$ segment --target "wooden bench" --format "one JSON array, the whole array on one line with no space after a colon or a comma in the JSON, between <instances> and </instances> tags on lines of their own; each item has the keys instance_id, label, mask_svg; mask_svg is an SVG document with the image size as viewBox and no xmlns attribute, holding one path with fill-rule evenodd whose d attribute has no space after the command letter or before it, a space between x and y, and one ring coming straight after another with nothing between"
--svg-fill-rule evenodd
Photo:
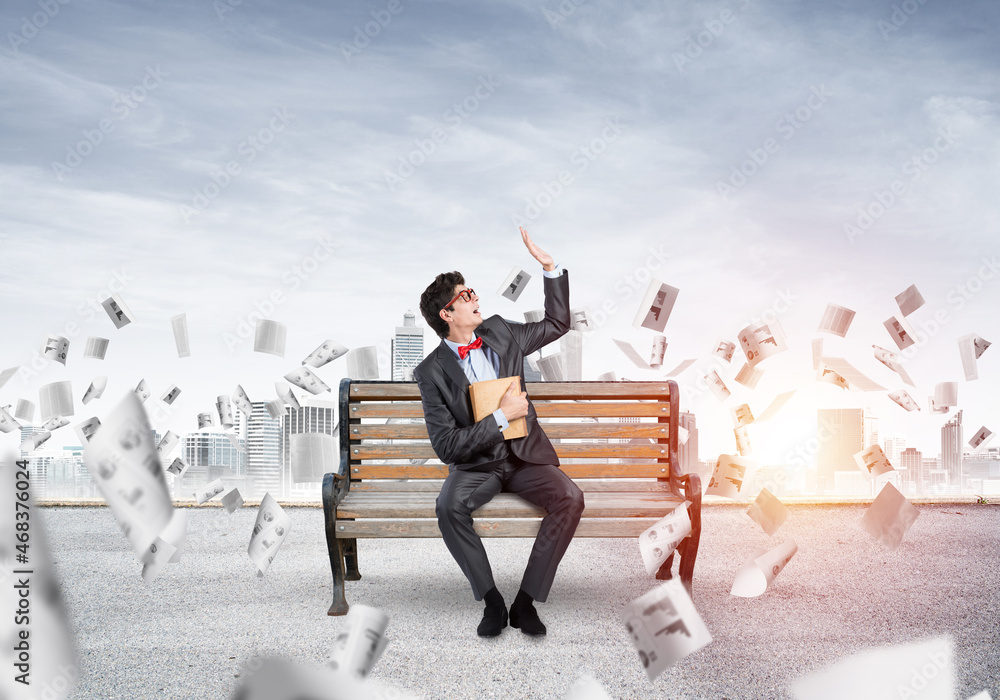
<instances>
[{"instance_id":1,"label":"wooden bench","mask_svg":"<svg viewBox=\"0 0 1000 700\"><path fill-rule=\"evenodd\" d=\"M690 501L691 534L678 548L680 577L690 593L700 534L701 482L697 474L682 475L678 469L678 389L675 382L531 382L525 385L543 428L555 447L563 469L585 492L585 508L575 537L637 537L685 499ZM415 382L362 381L343 379L339 389L339 426L341 459L338 471L324 475L323 496L327 541L333 577L333 602L327 614L342 615L348 611L344 582L359 579L357 542L358 538L440 537L434 503L449 469L434 455L424 424L419 391ZM545 511L512 494L502 493L474 513L476 531L483 537L534 537ZM670 579L673 554L657 573L657 579Z\"/></svg>"}]
</instances>

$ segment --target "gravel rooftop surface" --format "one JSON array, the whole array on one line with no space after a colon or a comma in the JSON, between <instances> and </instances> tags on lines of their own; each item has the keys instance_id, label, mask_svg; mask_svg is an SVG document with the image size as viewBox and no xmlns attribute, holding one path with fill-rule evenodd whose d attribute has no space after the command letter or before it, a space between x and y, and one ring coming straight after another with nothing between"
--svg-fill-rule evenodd
<instances>
[{"instance_id":1,"label":"gravel rooftop surface","mask_svg":"<svg viewBox=\"0 0 1000 700\"><path fill-rule=\"evenodd\" d=\"M636 540L577 538L566 553L547 603L537 605L549 635L535 639L508 627L498 639L481 639L474 632L483 610L440 539L359 540L360 581L347 583L347 602L376 606L389 614L389 645L371 677L426 698L564 698L575 679L586 673L598 679L612 698L787 698L794 679L865 649L950 635L954 651L956 698L965 699L985 689L1000 698L1000 505L919 504L920 515L896 551L875 542L859 525L867 505L791 505L789 520L770 538L745 515L746 505L709 505L703 510L703 532L694 582L694 601L715 640L650 683L619 617L625 604L658 585L643 569ZM107 508L50 507L41 512L79 651L82 674L72 698L229 698L246 663L255 656L277 655L314 668L324 663L344 618L325 615L331 599L331 578L321 508L289 507L293 528L264 579L257 578L246 551L257 508L244 507L231 516L219 508L190 508L185 555L150 585L142 582L139 563ZM756 548L773 546L790 536L798 543L798 553L762 596L748 600L729 595L737 568ZM525 539L486 539L499 589L509 604L515 595L532 541Z\"/></svg>"}]
</instances>

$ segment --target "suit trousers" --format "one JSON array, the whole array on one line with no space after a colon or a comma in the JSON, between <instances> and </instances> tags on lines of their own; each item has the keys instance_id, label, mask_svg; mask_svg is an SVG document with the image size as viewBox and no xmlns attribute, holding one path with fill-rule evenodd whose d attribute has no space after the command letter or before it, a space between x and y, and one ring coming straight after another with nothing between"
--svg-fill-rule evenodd
<instances>
[{"instance_id":1,"label":"suit trousers","mask_svg":"<svg viewBox=\"0 0 1000 700\"><path fill-rule=\"evenodd\" d=\"M575 483L555 465L527 465L508 453L507 459L483 471L453 470L446 479L436 502L436 515L445 544L469 580L476 600L480 600L495 585L491 568L482 540L473 528L472 513L501 492L512 492L547 511L538 531L523 575L521 588L536 601L545 602L558 566L575 532L584 508L583 493Z\"/></svg>"}]
</instances>

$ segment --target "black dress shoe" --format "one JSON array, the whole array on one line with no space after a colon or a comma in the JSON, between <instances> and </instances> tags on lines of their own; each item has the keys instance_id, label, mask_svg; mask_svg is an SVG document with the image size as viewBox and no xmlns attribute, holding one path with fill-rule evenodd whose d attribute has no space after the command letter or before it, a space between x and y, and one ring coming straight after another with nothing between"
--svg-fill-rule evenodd
<instances>
[{"instance_id":1,"label":"black dress shoe","mask_svg":"<svg viewBox=\"0 0 1000 700\"><path fill-rule=\"evenodd\" d=\"M539 618L536 610L531 603L526 605L516 607L512 605L510 612L510 623L513 628L520 628L522 633L534 636L541 636L546 634L546 628Z\"/></svg>"},{"instance_id":2,"label":"black dress shoe","mask_svg":"<svg viewBox=\"0 0 1000 700\"><path fill-rule=\"evenodd\" d=\"M494 637L499 636L503 628L507 627L508 623L508 613L505 606L501 606L497 608L493 608L486 606L484 610L484 615L477 629L478 635L482 637Z\"/></svg>"}]
</instances>

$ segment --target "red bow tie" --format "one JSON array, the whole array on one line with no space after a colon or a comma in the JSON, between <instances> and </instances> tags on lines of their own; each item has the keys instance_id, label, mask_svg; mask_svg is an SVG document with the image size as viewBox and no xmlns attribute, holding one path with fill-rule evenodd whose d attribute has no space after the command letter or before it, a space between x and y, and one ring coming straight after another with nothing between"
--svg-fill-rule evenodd
<instances>
[{"instance_id":1,"label":"red bow tie","mask_svg":"<svg viewBox=\"0 0 1000 700\"><path fill-rule=\"evenodd\" d=\"M458 351L460 359L464 359L470 350L473 349L481 348L482 344L482 339L477 337L473 342L468 345L458 347Z\"/></svg>"}]
</instances>

